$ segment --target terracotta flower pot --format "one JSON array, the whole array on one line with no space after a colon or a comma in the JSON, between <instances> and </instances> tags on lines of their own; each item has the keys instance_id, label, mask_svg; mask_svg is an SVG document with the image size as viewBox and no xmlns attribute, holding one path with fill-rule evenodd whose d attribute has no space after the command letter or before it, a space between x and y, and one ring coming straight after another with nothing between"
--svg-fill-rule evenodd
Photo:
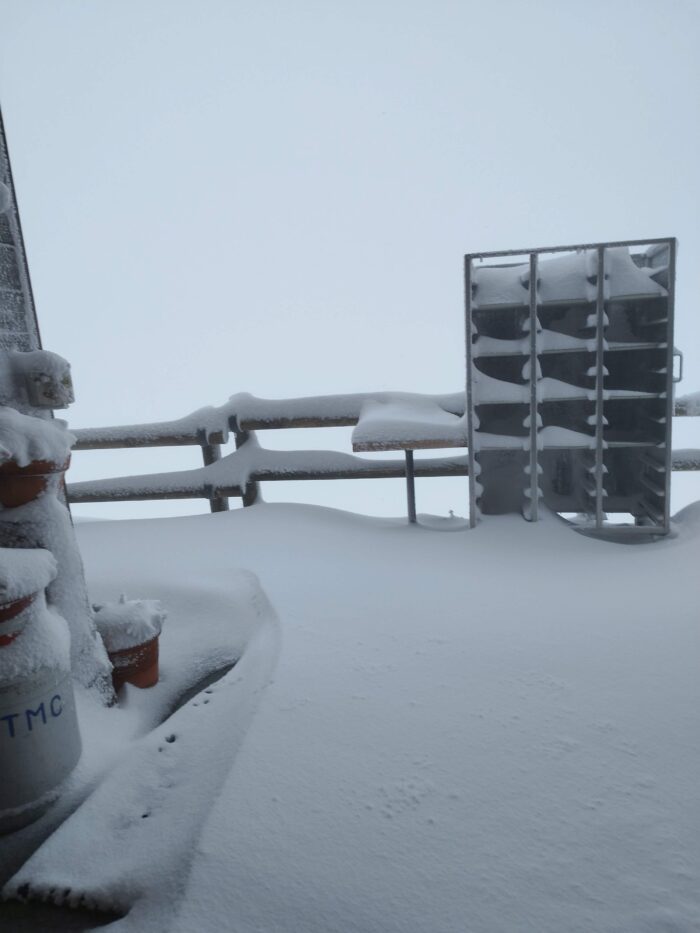
<instances>
[{"instance_id":1,"label":"terracotta flower pot","mask_svg":"<svg viewBox=\"0 0 700 933\"><path fill-rule=\"evenodd\" d=\"M159 643L159 635L137 646L107 652L113 665L112 679L115 692L125 683L129 683L140 688L147 688L153 686L158 682L159 672L158 665Z\"/></svg>"},{"instance_id":2,"label":"terracotta flower pot","mask_svg":"<svg viewBox=\"0 0 700 933\"><path fill-rule=\"evenodd\" d=\"M0 604L0 647L10 644L19 634L25 626L27 619L23 612L33 603L36 594L31 594L9 603Z\"/></svg>"},{"instance_id":3,"label":"terracotta flower pot","mask_svg":"<svg viewBox=\"0 0 700 933\"><path fill-rule=\"evenodd\" d=\"M46 490L50 479L57 474L64 474L68 467L70 462L70 456L62 465L49 461L34 461L22 468L13 460L5 461L0 464L0 503L6 508L15 508L33 501Z\"/></svg>"}]
</instances>

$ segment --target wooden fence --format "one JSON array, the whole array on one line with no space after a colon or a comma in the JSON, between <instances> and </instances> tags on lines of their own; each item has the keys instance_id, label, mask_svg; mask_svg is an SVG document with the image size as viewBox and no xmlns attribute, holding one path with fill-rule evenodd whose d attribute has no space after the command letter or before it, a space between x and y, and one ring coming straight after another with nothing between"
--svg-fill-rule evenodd
<instances>
[{"instance_id":1,"label":"wooden fence","mask_svg":"<svg viewBox=\"0 0 700 933\"><path fill-rule=\"evenodd\" d=\"M74 430L77 440L74 450L120 449L181 446L200 446L204 466L199 469L71 483L67 489L70 503L133 501L196 498L208 500L212 511L228 510L228 497L240 497L245 507L257 501L260 482L374 478L407 478L407 459L374 459L331 451L274 451L259 446L256 431L297 428L318 428L356 425L365 402L390 398L387 393L344 395L274 401L258 399L248 395L234 396L226 407L203 409L180 420L148 424ZM416 460L412 471L417 477L466 476L468 459L466 454ZM674 450L673 470L700 470L700 449ZM445 410L458 415L463 414L463 395L455 394L429 397ZM697 416L700 412L697 396L686 396L676 401L675 416ZM235 450L222 458L222 445L227 443L231 432L235 438Z\"/></svg>"},{"instance_id":2,"label":"wooden fence","mask_svg":"<svg viewBox=\"0 0 700 933\"><path fill-rule=\"evenodd\" d=\"M68 485L68 498L71 503L131 501L184 498L201 498L209 500L212 511L228 510L228 497L240 497L246 507L257 500L260 482L374 478L406 478L405 458L386 460L328 451L275 451L260 447L255 431L263 430L355 426L366 401L391 398L390 393L364 393L338 396L323 396L275 401L260 399L247 395L234 396L229 404L220 408L203 409L177 421L114 427L72 430L77 438L74 450L120 449L171 446L200 446L204 466L200 469L164 474L151 474L75 483ZM434 458L415 462L414 476L467 476L467 459L465 455ZM430 397L443 408L455 414L463 414L463 397L459 394ZM222 445L227 442L231 432L234 436L236 451L222 458ZM241 476L241 462L246 460L245 476Z\"/></svg>"}]
</instances>

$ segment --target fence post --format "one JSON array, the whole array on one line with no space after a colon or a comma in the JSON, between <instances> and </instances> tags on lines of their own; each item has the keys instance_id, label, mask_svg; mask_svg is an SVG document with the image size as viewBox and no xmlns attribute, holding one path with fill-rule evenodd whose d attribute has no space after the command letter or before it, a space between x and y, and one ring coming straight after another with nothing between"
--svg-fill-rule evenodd
<instances>
[{"instance_id":1,"label":"fence post","mask_svg":"<svg viewBox=\"0 0 700 933\"><path fill-rule=\"evenodd\" d=\"M221 445L217 443L208 443L205 433L200 431L200 443L204 465L207 466L221 459ZM225 511L229 511L229 502L227 497L221 496L212 496L210 499L210 509L212 513Z\"/></svg>"},{"instance_id":2,"label":"fence post","mask_svg":"<svg viewBox=\"0 0 700 933\"><path fill-rule=\"evenodd\" d=\"M237 420L236 416L232 416L229 421L229 428L234 432L235 446L237 450L247 443L257 444L255 432L240 429ZM258 500L260 491L258 482L247 482L243 491L242 503L244 507L252 506Z\"/></svg>"}]
</instances>

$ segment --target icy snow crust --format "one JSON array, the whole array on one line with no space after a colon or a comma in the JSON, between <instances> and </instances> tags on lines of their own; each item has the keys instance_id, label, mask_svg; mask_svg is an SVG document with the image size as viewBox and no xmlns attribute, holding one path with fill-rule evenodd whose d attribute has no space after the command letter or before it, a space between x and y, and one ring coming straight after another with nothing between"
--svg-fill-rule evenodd
<instances>
[{"instance_id":1,"label":"icy snow crust","mask_svg":"<svg viewBox=\"0 0 700 933\"><path fill-rule=\"evenodd\" d=\"M75 437L67 431L65 422L58 419L46 420L24 415L9 407L0 407L0 463L12 460L23 467L34 461L48 461L62 466L68 458Z\"/></svg>"},{"instance_id":2,"label":"icy snow crust","mask_svg":"<svg viewBox=\"0 0 700 933\"><path fill-rule=\"evenodd\" d=\"M518 517L496 516L472 533L450 518L415 527L305 506L263 505L230 513L155 521L92 523L77 526L95 599L112 599L121 589L152 594L173 610L162 639L165 690L192 668L191 653L205 659L218 643L242 658L230 674L135 744L124 725L163 693L129 693L130 709L82 709L87 758L113 761L102 785L15 876L6 893L26 883L38 896L70 888L68 899L133 907L114 933L192 932L417 933L631 933L665 928L690 931L700 925L698 800L700 701L697 555L700 544L700 506L678 515L674 537L632 548L583 538L552 517L530 526ZM232 572L237 565L254 570L280 614L281 640L265 599Z\"/></svg>"}]
</instances>

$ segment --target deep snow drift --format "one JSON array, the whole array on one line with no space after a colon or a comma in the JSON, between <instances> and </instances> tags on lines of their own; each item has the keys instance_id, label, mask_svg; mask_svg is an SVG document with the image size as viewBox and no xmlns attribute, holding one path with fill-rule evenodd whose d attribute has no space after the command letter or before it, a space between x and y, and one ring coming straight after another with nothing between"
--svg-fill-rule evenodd
<instances>
[{"instance_id":1,"label":"deep snow drift","mask_svg":"<svg viewBox=\"0 0 700 933\"><path fill-rule=\"evenodd\" d=\"M78 529L93 600L113 600L121 593L161 600L169 615L163 634L164 691L187 679L187 646L200 658L241 657L231 673L139 740L159 693L131 691L126 709L97 711L81 706L91 775L109 762L108 777L18 873L7 892L27 883L39 894L66 888L100 905L133 906L114 931L314 933L513 933L691 931L700 927L699 682L697 678L700 506L679 515L673 538L629 547L582 537L552 517L533 526L516 517L488 518L470 532L459 519L432 519L419 526L308 507L264 504L228 513L175 519L79 524ZM254 580L235 569L253 570L279 616L279 624Z\"/></svg>"}]
</instances>

